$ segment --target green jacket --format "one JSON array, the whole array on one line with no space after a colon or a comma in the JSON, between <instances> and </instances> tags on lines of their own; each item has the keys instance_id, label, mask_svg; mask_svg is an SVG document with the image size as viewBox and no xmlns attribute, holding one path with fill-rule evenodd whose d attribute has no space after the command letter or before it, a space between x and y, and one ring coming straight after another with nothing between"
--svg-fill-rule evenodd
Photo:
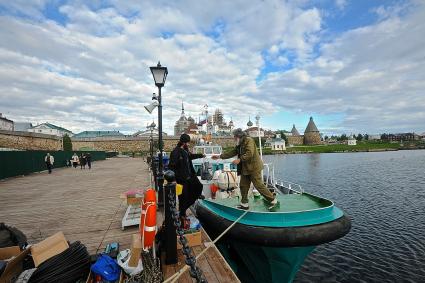
<instances>
[{"instance_id":1,"label":"green jacket","mask_svg":"<svg viewBox=\"0 0 425 283\"><path fill-rule=\"evenodd\" d=\"M222 154L221 154L220 158L227 159L237 155L241 162L241 175L249 175L260 172L263 168L263 163L259 155L254 139L250 137L245 137L241 140L240 144L231 150Z\"/></svg>"}]
</instances>

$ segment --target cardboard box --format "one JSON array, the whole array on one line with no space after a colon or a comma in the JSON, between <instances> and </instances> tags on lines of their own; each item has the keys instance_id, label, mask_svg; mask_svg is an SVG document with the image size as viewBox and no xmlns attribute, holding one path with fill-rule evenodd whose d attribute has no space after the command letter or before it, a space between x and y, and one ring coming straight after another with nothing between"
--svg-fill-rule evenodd
<instances>
[{"instance_id":1,"label":"cardboard box","mask_svg":"<svg viewBox=\"0 0 425 283\"><path fill-rule=\"evenodd\" d=\"M202 245L202 242L201 231L197 231L199 232L189 233L191 234L185 234L186 239L187 239L189 247L198 246ZM182 248L177 235L177 247L178 249L182 249Z\"/></svg>"},{"instance_id":2,"label":"cardboard box","mask_svg":"<svg viewBox=\"0 0 425 283\"><path fill-rule=\"evenodd\" d=\"M19 275L22 271L23 265L23 261L26 256L29 252L29 249L21 251L18 246L11 246L13 247L0 248L0 260L9 260L4 271L0 277L0 283L8 283L13 282Z\"/></svg>"},{"instance_id":3,"label":"cardboard box","mask_svg":"<svg viewBox=\"0 0 425 283\"><path fill-rule=\"evenodd\" d=\"M141 196L135 195L137 196L129 196L131 195L127 196L127 205L140 205L143 201L143 197Z\"/></svg>"},{"instance_id":4,"label":"cardboard box","mask_svg":"<svg viewBox=\"0 0 425 283\"><path fill-rule=\"evenodd\" d=\"M131 249L131 253L130 258L128 264L131 267L135 267L138 265L142 250L142 246L140 234L133 234L132 237L132 241L130 251Z\"/></svg>"},{"instance_id":5,"label":"cardboard box","mask_svg":"<svg viewBox=\"0 0 425 283\"><path fill-rule=\"evenodd\" d=\"M64 251L69 248L68 244L63 233L59 232L32 246L31 247L31 253L34 261L35 267L36 267L46 260Z\"/></svg>"}]
</instances>

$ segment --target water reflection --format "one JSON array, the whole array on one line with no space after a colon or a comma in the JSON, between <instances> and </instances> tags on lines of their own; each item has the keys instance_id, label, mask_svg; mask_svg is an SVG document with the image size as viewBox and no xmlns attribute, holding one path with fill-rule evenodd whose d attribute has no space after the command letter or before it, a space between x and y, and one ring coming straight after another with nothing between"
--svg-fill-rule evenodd
<instances>
[{"instance_id":1,"label":"water reflection","mask_svg":"<svg viewBox=\"0 0 425 283\"><path fill-rule=\"evenodd\" d=\"M307 259L297 276L295 282L425 282L425 151L397 151L399 152L367 153L309 154L268 156L264 159L275 164L275 177L302 184L306 191L331 199L352 218L352 230L347 236L332 243L320 246Z\"/></svg>"}]
</instances>

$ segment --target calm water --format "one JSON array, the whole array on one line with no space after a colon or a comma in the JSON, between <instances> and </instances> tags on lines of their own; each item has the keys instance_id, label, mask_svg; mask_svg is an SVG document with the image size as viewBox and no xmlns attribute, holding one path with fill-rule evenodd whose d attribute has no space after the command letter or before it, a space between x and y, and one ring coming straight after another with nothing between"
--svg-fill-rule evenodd
<instances>
[{"instance_id":1,"label":"calm water","mask_svg":"<svg viewBox=\"0 0 425 283\"><path fill-rule=\"evenodd\" d=\"M295 282L425 282L425 150L376 153L353 153L317 154L266 156L265 160L275 163L275 176L301 184L307 191L331 199L352 218L352 229L347 236L331 243L320 246L307 258L296 278Z\"/></svg>"}]
</instances>

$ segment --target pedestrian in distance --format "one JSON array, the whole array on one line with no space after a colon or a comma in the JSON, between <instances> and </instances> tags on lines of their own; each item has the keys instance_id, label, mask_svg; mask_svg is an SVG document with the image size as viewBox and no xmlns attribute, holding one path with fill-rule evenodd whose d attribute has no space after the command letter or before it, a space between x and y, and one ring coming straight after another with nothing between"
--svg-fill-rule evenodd
<instances>
[{"instance_id":1,"label":"pedestrian in distance","mask_svg":"<svg viewBox=\"0 0 425 283\"><path fill-rule=\"evenodd\" d=\"M79 158L77 154L75 152L72 157L72 164L74 168L77 168L79 162Z\"/></svg>"},{"instance_id":2,"label":"pedestrian in distance","mask_svg":"<svg viewBox=\"0 0 425 283\"><path fill-rule=\"evenodd\" d=\"M203 154L194 154L189 151L188 145L190 141L190 136L186 134L182 134L177 145L170 154L170 160L168 168L175 173L176 182L181 185L183 185L183 189L182 194L178 196L179 202L179 210L181 222L183 227L186 222L186 211L197 199L201 197L203 186L196 175L192 162L193 159L205 157Z\"/></svg>"},{"instance_id":3,"label":"pedestrian in distance","mask_svg":"<svg viewBox=\"0 0 425 283\"><path fill-rule=\"evenodd\" d=\"M273 209L278 203L278 202L275 196L266 186L261 175L263 168L263 163L259 155L254 139L248 136L242 129L239 128L233 131L234 138L237 145L231 150L220 155L211 156L213 160L222 159L227 159L237 155L237 158L232 163L237 165L238 176L240 174L240 190L242 199L237 208L245 210L249 210L248 195L251 183L253 183L254 186L269 204L268 210Z\"/></svg>"},{"instance_id":4,"label":"pedestrian in distance","mask_svg":"<svg viewBox=\"0 0 425 283\"><path fill-rule=\"evenodd\" d=\"M85 169L86 162L85 155L83 154L81 154L79 159L80 167L81 171L83 168Z\"/></svg>"},{"instance_id":5,"label":"pedestrian in distance","mask_svg":"<svg viewBox=\"0 0 425 283\"><path fill-rule=\"evenodd\" d=\"M48 153L47 154L44 159L44 160L46 164L47 170L48 168L48 173L50 174L52 173L52 169L54 162L54 157Z\"/></svg>"},{"instance_id":6,"label":"pedestrian in distance","mask_svg":"<svg viewBox=\"0 0 425 283\"><path fill-rule=\"evenodd\" d=\"M92 154L88 153L86 155L86 162L88 166L88 169L91 169L91 155Z\"/></svg>"}]
</instances>

